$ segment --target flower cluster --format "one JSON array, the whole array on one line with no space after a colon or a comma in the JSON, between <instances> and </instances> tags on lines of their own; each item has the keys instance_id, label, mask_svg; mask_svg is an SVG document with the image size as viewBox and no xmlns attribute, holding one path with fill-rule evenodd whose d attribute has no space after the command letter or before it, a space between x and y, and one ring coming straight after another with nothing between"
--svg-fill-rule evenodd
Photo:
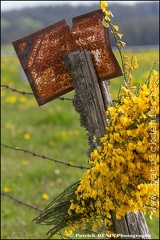
<instances>
[{"instance_id":1,"label":"flower cluster","mask_svg":"<svg viewBox=\"0 0 160 240\"><path fill-rule=\"evenodd\" d=\"M131 86L132 72L133 74L134 69L138 68L138 65L136 56L132 56L132 57L131 61L128 56L123 56L122 53L122 48L125 47L126 43L122 41L123 34L121 33L119 33L119 26L112 23L110 16L114 17L110 10L106 10L109 4L104 1L100 1L100 7L103 13L104 13L104 17L102 23L105 27L109 27L114 38L116 43L116 45L119 51L122 63L122 67L124 75L124 80L125 86L130 88Z\"/></svg>"},{"instance_id":2,"label":"flower cluster","mask_svg":"<svg viewBox=\"0 0 160 240\"><path fill-rule=\"evenodd\" d=\"M136 56L133 56L133 54L131 59L126 55L124 55L122 60L123 62L122 66L123 64L124 77L124 82L126 86L127 87L131 89L135 89L134 88L132 84L132 79L133 71L138 68L138 64Z\"/></svg>"},{"instance_id":3,"label":"flower cluster","mask_svg":"<svg viewBox=\"0 0 160 240\"><path fill-rule=\"evenodd\" d=\"M126 45L126 43L121 40L123 36L123 34L118 32L119 31L119 27L118 25L114 25L112 22L110 17L113 17L112 11L108 10L107 11L108 3L104 1L100 1L100 7L101 9L104 14L104 18L102 22L102 24L106 27L110 27L111 31L111 32L113 35L115 39L118 49L120 49Z\"/></svg>"},{"instance_id":4,"label":"flower cluster","mask_svg":"<svg viewBox=\"0 0 160 240\"><path fill-rule=\"evenodd\" d=\"M158 84L158 73L153 68L146 84L137 87L132 85L132 76L133 72L138 66L137 58L133 55L131 59L125 55L123 57L121 48L125 46L125 43L121 41L123 34L118 33L119 29L117 25L112 24L110 16L113 16L111 12L106 10L109 4L104 1L100 1L100 7L105 16L102 23L106 27L110 27L112 33L115 39L121 58L124 77L124 86L121 87L118 98L118 103L114 106L108 107L106 113L107 123L106 134L101 140L101 145L91 153L89 164L91 165L91 169L86 172L82 178L78 187L75 193L77 196L76 200L72 201L68 213L71 216L75 214L80 214L82 218L75 221L68 221L68 228L64 233L69 235L75 227L87 228L88 223L92 221L92 230L96 230L108 234L112 225L112 220L111 211L116 212L116 218L119 219L129 212L135 212L138 210L144 213L148 212L152 215L158 216L158 188L159 170L158 165L159 139L158 132L159 126L158 121L159 117Z\"/></svg>"},{"instance_id":5,"label":"flower cluster","mask_svg":"<svg viewBox=\"0 0 160 240\"><path fill-rule=\"evenodd\" d=\"M154 70L154 65L145 84L137 86L133 86L132 79L133 72L138 66L137 58L133 55L131 59L127 56L122 54L122 47L126 44L121 41L123 34L118 33L119 28L117 25L113 25L110 16L113 16L111 12L106 10L108 4L104 1L100 1L100 7L105 16L102 23L106 27L110 27L115 39L120 54L124 78L124 86L121 86L116 104L107 108L106 115L106 120L107 124L105 135L99 140L98 138L96 144L98 147L91 152L89 161L90 167L78 182L69 187L50 203L46 209L35 220L39 223L54 224L55 226L49 230L50 236L52 236L58 231L66 227L64 235L68 236L71 235L73 230L77 228L81 230L89 229L97 233L106 234L115 237L114 228L112 220L112 212L116 214L118 220L128 212L135 212L138 210L144 213L149 212L150 216L158 216L159 204L159 181L159 160L158 156L159 150L159 103L158 72Z\"/></svg>"},{"instance_id":6,"label":"flower cluster","mask_svg":"<svg viewBox=\"0 0 160 240\"><path fill-rule=\"evenodd\" d=\"M159 107L158 102L159 90L157 85L158 77L158 73L154 69L147 84L141 85L135 93L123 86L121 88L118 102L115 106L109 107L106 112L108 126L105 135L101 140L101 145L91 153L91 159L89 163L91 167L84 175L81 180L80 184L76 191L77 199L71 202L71 205L68 211L68 215L77 214L82 214L81 226L86 227L89 221L93 221L92 230L99 230L104 233L108 233L112 225L111 210L116 213L116 218L119 219L127 213L139 210L144 213L148 212L152 215L158 216L158 211L159 207L158 196L159 160L158 156L159 148L159 139L158 132L159 126L158 121ZM79 222L69 222L69 235L72 229L80 226Z\"/></svg>"}]
</instances>

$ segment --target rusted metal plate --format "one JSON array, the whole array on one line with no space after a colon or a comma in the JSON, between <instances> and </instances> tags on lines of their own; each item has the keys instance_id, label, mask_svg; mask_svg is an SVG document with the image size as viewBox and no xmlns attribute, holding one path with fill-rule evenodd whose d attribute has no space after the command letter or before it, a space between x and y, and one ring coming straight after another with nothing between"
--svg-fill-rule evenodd
<instances>
[{"instance_id":1,"label":"rusted metal plate","mask_svg":"<svg viewBox=\"0 0 160 240\"><path fill-rule=\"evenodd\" d=\"M110 45L109 28L104 27L102 24L103 15L101 10L97 10L92 12L76 17L72 19L73 23L72 31L72 35L78 45L80 49L86 49L90 50L93 60L94 66L96 70L99 79L104 80L106 80L114 78L122 75L122 72Z\"/></svg>"},{"instance_id":2,"label":"rusted metal plate","mask_svg":"<svg viewBox=\"0 0 160 240\"><path fill-rule=\"evenodd\" d=\"M70 33L70 29L64 20L59 22L32 34L28 36L18 40L12 43L22 66L28 79L36 99L39 105L42 105L72 90L73 89L72 80L68 70L65 69L63 59L63 55L67 52L72 52L77 50L78 48Z\"/></svg>"},{"instance_id":3,"label":"rusted metal plate","mask_svg":"<svg viewBox=\"0 0 160 240\"><path fill-rule=\"evenodd\" d=\"M74 89L73 88L72 78L69 72L65 67L63 58L65 53L73 52L77 50L81 50L85 49L90 50L97 75L99 79L104 80L110 79L122 75L122 73L118 63L112 51L109 36L109 30L103 26L101 22L103 17L100 9L92 12L73 18L73 25L71 34L70 29L64 20L60 21L28 36L27 36L12 43L25 73L28 79L36 99L39 105L42 105Z\"/></svg>"}]
</instances>

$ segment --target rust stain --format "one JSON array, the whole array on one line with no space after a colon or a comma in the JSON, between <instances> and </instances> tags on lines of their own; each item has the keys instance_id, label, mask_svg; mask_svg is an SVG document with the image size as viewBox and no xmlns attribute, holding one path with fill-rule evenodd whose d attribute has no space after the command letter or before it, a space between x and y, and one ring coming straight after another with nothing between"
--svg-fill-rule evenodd
<instances>
[{"instance_id":1,"label":"rust stain","mask_svg":"<svg viewBox=\"0 0 160 240\"><path fill-rule=\"evenodd\" d=\"M72 90L73 90L72 78L69 72L64 65L63 57L65 53L72 52L85 49L90 50L97 75L100 80L107 80L122 75L122 73L118 63L112 51L109 38L109 30L103 26L101 22L103 17L101 10L98 10L73 18L73 25L71 33L69 27L64 20L60 21L28 36L27 36L12 43L14 47L20 62L28 79L36 99L39 105L42 105Z\"/></svg>"},{"instance_id":2,"label":"rust stain","mask_svg":"<svg viewBox=\"0 0 160 240\"><path fill-rule=\"evenodd\" d=\"M73 89L72 80L68 71L64 68L63 55L67 52L72 52L78 50L78 47L72 37L70 33L70 29L64 20L59 22L32 34L28 36L18 40L12 43L14 47L21 64L26 74L34 94L36 98L39 105L42 105L72 90Z\"/></svg>"},{"instance_id":3,"label":"rust stain","mask_svg":"<svg viewBox=\"0 0 160 240\"><path fill-rule=\"evenodd\" d=\"M103 15L101 10L97 10L92 12L76 17L72 19L73 23L72 31L72 35L80 49L89 49L93 58L93 62L97 73L98 78L102 80L106 80L114 78L122 75L122 72L114 54L111 47L110 40L109 32L109 28L105 28L102 24Z\"/></svg>"}]
</instances>

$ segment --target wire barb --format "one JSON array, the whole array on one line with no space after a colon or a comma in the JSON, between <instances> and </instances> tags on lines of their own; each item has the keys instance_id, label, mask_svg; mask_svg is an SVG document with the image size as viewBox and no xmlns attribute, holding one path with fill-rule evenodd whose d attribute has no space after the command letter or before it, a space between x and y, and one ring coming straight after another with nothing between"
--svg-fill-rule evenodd
<instances>
[{"instance_id":1,"label":"wire barb","mask_svg":"<svg viewBox=\"0 0 160 240\"><path fill-rule=\"evenodd\" d=\"M84 166L80 165L82 166L77 165L73 165L70 163L69 163L62 161L58 160L42 155L38 154L34 152L30 151L29 150L16 147L11 146L1 143L1 146L12 149L18 151L20 151L31 154L31 155L42 158L42 159L46 159L52 161L56 163L59 163L65 165L69 167L72 167L82 169L89 169L89 167Z\"/></svg>"},{"instance_id":2,"label":"wire barb","mask_svg":"<svg viewBox=\"0 0 160 240\"><path fill-rule=\"evenodd\" d=\"M27 92L18 90L11 87L9 85L1 84L1 87L5 87L5 88L17 93L19 93L25 95L33 95L33 93L31 92ZM70 101L74 101L73 100L72 98L62 97L60 97L56 98L62 101L66 100Z\"/></svg>"},{"instance_id":3,"label":"wire barb","mask_svg":"<svg viewBox=\"0 0 160 240\"><path fill-rule=\"evenodd\" d=\"M15 92L25 95L32 95L34 94L30 92L20 91L16 89L10 87L9 85L1 84L1 87L4 87L14 92Z\"/></svg>"},{"instance_id":4,"label":"wire barb","mask_svg":"<svg viewBox=\"0 0 160 240\"><path fill-rule=\"evenodd\" d=\"M1 195L4 196L5 196L19 203L20 204L33 209L37 211L41 212L43 211L38 208L28 204L19 200L14 197L13 197L10 195L4 192L1 192Z\"/></svg>"}]
</instances>

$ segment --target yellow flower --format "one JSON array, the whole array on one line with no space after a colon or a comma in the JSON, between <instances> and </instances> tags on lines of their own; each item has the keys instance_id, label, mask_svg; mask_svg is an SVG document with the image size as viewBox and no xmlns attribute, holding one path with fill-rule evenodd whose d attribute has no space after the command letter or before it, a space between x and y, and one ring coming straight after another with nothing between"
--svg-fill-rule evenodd
<instances>
[{"instance_id":1,"label":"yellow flower","mask_svg":"<svg viewBox=\"0 0 160 240\"><path fill-rule=\"evenodd\" d=\"M154 70L152 70L153 75L157 76L158 74L158 72Z\"/></svg>"},{"instance_id":2,"label":"yellow flower","mask_svg":"<svg viewBox=\"0 0 160 240\"><path fill-rule=\"evenodd\" d=\"M14 128L15 130L15 126L13 124L7 123L5 124L5 128L13 130Z\"/></svg>"},{"instance_id":3,"label":"yellow flower","mask_svg":"<svg viewBox=\"0 0 160 240\"><path fill-rule=\"evenodd\" d=\"M128 202L129 206L132 206L134 204L132 199L129 199Z\"/></svg>"},{"instance_id":4,"label":"yellow flower","mask_svg":"<svg viewBox=\"0 0 160 240\"><path fill-rule=\"evenodd\" d=\"M107 8L108 7L108 3L105 1L100 1L100 7L103 8Z\"/></svg>"},{"instance_id":5,"label":"yellow flower","mask_svg":"<svg viewBox=\"0 0 160 240\"><path fill-rule=\"evenodd\" d=\"M10 96L6 97L6 102L11 103L15 103L16 101L16 97L14 96Z\"/></svg>"},{"instance_id":6,"label":"yellow flower","mask_svg":"<svg viewBox=\"0 0 160 240\"><path fill-rule=\"evenodd\" d=\"M138 57L134 56L133 63L133 65L135 69L138 68L138 63L137 58Z\"/></svg>"},{"instance_id":7,"label":"yellow flower","mask_svg":"<svg viewBox=\"0 0 160 240\"><path fill-rule=\"evenodd\" d=\"M64 233L65 236L67 237L71 235L72 234L72 230L65 230Z\"/></svg>"},{"instance_id":8,"label":"yellow flower","mask_svg":"<svg viewBox=\"0 0 160 240\"><path fill-rule=\"evenodd\" d=\"M105 11L105 15L108 16L112 15L111 14L110 11Z\"/></svg>"},{"instance_id":9,"label":"yellow flower","mask_svg":"<svg viewBox=\"0 0 160 240\"><path fill-rule=\"evenodd\" d=\"M27 98L25 96L21 96L19 99L20 102L23 103L27 102Z\"/></svg>"},{"instance_id":10,"label":"yellow flower","mask_svg":"<svg viewBox=\"0 0 160 240\"><path fill-rule=\"evenodd\" d=\"M132 77L132 73L128 73L128 78L131 79Z\"/></svg>"},{"instance_id":11,"label":"yellow flower","mask_svg":"<svg viewBox=\"0 0 160 240\"><path fill-rule=\"evenodd\" d=\"M71 210L75 209L76 205L72 202L70 208Z\"/></svg>"},{"instance_id":12,"label":"yellow flower","mask_svg":"<svg viewBox=\"0 0 160 240\"><path fill-rule=\"evenodd\" d=\"M96 231L99 226L100 225L98 221L95 221L93 226L92 227L93 232L95 229Z\"/></svg>"},{"instance_id":13,"label":"yellow flower","mask_svg":"<svg viewBox=\"0 0 160 240\"><path fill-rule=\"evenodd\" d=\"M137 152L143 153L144 151L144 146L142 142L143 141L138 140L136 147L136 151L139 151Z\"/></svg>"},{"instance_id":14,"label":"yellow flower","mask_svg":"<svg viewBox=\"0 0 160 240\"><path fill-rule=\"evenodd\" d=\"M117 33L118 36L121 40L123 36L123 34Z\"/></svg>"},{"instance_id":15,"label":"yellow flower","mask_svg":"<svg viewBox=\"0 0 160 240\"><path fill-rule=\"evenodd\" d=\"M140 169L141 165L139 161L137 164L136 164L138 169Z\"/></svg>"},{"instance_id":16,"label":"yellow flower","mask_svg":"<svg viewBox=\"0 0 160 240\"><path fill-rule=\"evenodd\" d=\"M118 48L122 47L120 46L122 45L118 43L116 44Z\"/></svg>"},{"instance_id":17,"label":"yellow flower","mask_svg":"<svg viewBox=\"0 0 160 240\"><path fill-rule=\"evenodd\" d=\"M44 194L43 192L42 197L44 200L49 200L49 196L45 193Z\"/></svg>"},{"instance_id":18,"label":"yellow flower","mask_svg":"<svg viewBox=\"0 0 160 240\"><path fill-rule=\"evenodd\" d=\"M127 44L126 43L122 41L120 42L122 47L123 47Z\"/></svg>"},{"instance_id":19,"label":"yellow flower","mask_svg":"<svg viewBox=\"0 0 160 240\"><path fill-rule=\"evenodd\" d=\"M10 192L10 188L6 187L4 187L3 190L5 193Z\"/></svg>"},{"instance_id":20,"label":"yellow flower","mask_svg":"<svg viewBox=\"0 0 160 240\"><path fill-rule=\"evenodd\" d=\"M107 21L110 22L111 21L110 16L109 18L107 14L105 17L106 22Z\"/></svg>"},{"instance_id":21,"label":"yellow flower","mask_svg":"<svg viewBox=\"0 0 160 240\"><path fill-rule=\"evenodd\" d=\"M139 94L143 94L146 93L144 94L149 95L150 92L147 86L146 85L142 85L140 88L140 90L143 90L139 92L141 93Z\"/></svg>"},{"instance_id":22,"label":"yellow flower","mask_svg":"<svg viewBox=\"0 0 160 240\"><path fill-rule=\"evenodd\" d=\"M122 137L121 139L120 134L115 132L113 135L114 140L116 140L118 142L122 142Z\"/></svg>"},{"instance_id":23,"label":"yellow flower","mask_svg":"<svg viewBox=\"0 0 160 240\"><path fill-rule=\"evenodd\" d=\"M30 135L28 134L24 134L24 138L25 140L29 140L30 139Z\"/></svg>"},{"instance_id":24,"label":"yellow flower","mask_svg":"<svg viewBox=\"0 0 160 240\"><path fill-rule=\"evenodd\" d=\"M113 25L113 26L117 32L119 30L119 26L117 25Z\"/></svg>"},{"instance_id":25,"label":"yellow flower","mask_svg":"<svg viewBox=\"0 0 160 240\"><path fill-rule=\"evenodd\" d=\"M105 7L101 7L102 12L105 12L106 10L106 8Z\"/></svg>"},{"instance_id":26,"label":"yellow flower","mask_svg":"<svg viewBox=\"0 0 160 240\"><path fill-rule=\"evenodd\" d=\"M122 125L125 127L129 125L129 119L125 116L121 116L123 117L119 117L121 118L119 119Z\"/></svg>"},{"instance_id":27,"label":"yellow flower","mask_svg":"<svg viewBox=\"0 0 160 240\"><path fill-rule=\"evenodd\" d=\"M81 230L86 230L86 226L84 225L82 225L81 228Z\"/></svg>"},{"instance_id":28,"label":"yellow flower","mask_svg":"<svg viewBox=\"0 0 160 240\"><path fill-rule=\"evenodd\" d=\"M28 166L29 165L29 161L25 160L24 159L23 164L24 166Z\"/></svg>"}]
</instances>

